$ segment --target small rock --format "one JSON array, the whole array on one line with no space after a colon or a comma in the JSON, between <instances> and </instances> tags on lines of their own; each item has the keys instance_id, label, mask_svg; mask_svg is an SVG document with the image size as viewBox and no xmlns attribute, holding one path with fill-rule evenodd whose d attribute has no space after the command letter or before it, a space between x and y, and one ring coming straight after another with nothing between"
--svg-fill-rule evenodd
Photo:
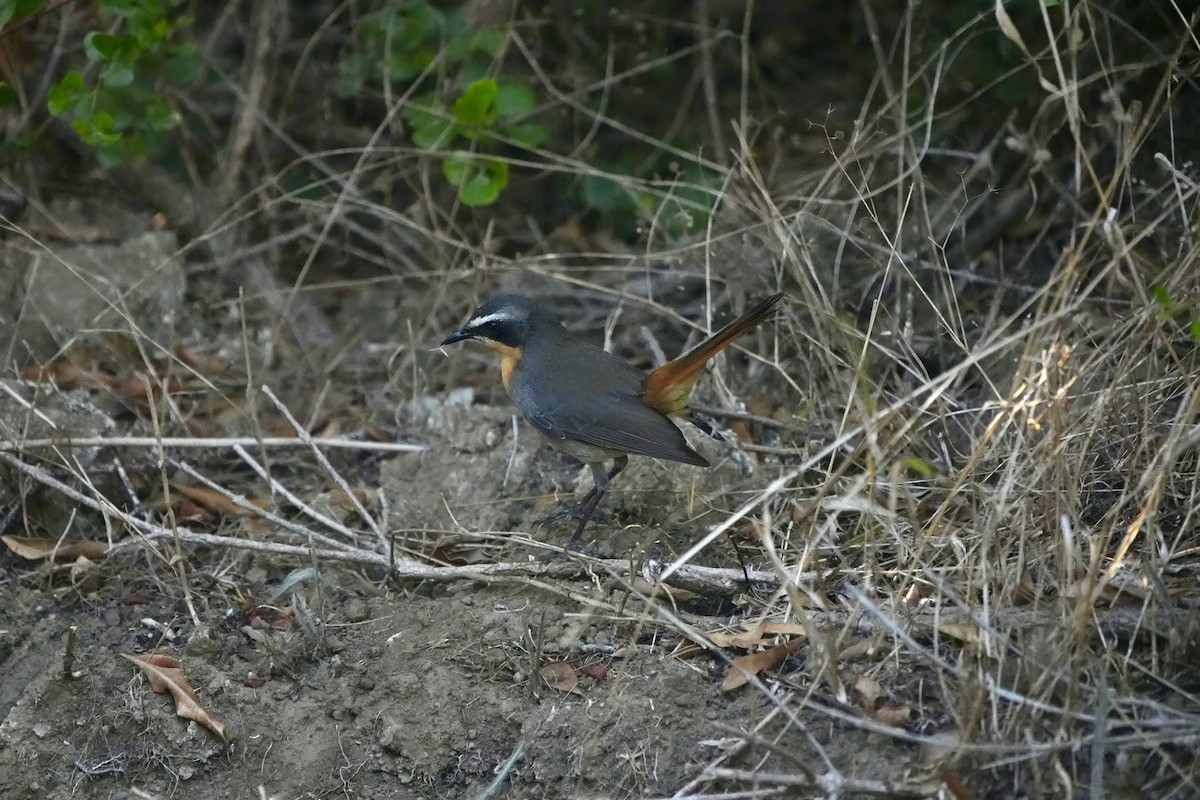
<instances>
[{"instance_id":1,"label":"small rock","mask_svg":"<svg viewBox=\"0 0 1200 800\"><path fill-rule=\"evenodd\" d=\"M360 623L366 621L369 617L369 611L366 601L361 599L353 599L346 604L344 613L346 620L352 623Z\"/></svg>"}]
</instances>

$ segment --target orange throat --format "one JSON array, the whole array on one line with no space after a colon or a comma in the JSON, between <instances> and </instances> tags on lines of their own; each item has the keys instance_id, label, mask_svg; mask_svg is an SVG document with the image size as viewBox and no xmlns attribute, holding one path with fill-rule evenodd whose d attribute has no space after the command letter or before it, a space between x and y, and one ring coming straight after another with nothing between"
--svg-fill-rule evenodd
<instances>
[{"instance_id":1,"label":"orange throat","mask_svg":"<svg viewBox=\"0 0 1200 800\"><path fill-rule=\"evenodd\" d=\"M510 391L510 384L513 371L522 355L522 349L489 340L484 340L484 344L499 355L501 362L501 373L502 381L506 391Z\"/></svg>"}]
</instances>

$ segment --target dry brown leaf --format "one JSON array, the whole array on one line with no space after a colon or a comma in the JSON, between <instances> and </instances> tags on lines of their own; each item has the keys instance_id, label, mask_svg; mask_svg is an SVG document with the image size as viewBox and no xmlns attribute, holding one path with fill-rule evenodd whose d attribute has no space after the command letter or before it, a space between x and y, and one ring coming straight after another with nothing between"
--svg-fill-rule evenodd
<instances>
[{"instance_id":1,"label":"dry brown leaf","mask_svg":"<svg viewBox=\"0 0 1200 800\"><path fill-rule=\"evenodd\" d=\"M716 631L705 634L710 641L722 648L735 648L748 649L759 643L763 637L767 622L761 619L749 627L730 632L722 631Z\"/></svg>"},{"instance_id":2,"label":"dry brown leaf","mask_svg":"<svg viewBox=\"0 0 1200 800\"><path fill-rule=\"evenodd\" d=\"M978 644L982 638L980 629L973 623L962 623L942 622L936 626L938 631L967 644Z\"/></svg>"},{"instance_id":3,"label":"dry brown leaf","mask_svg":"<svg viewBox=\"0 0 1200 800\"><path fill-rule=\"evenodd\" d=\"M652 583L639 575L633 578L629 585L634 592L648 597L658 597L676 604L687 602L700 596L698 593L660 583Z\"/></svg>"},{"instance_id":4,"label":"dry brown leaf","mask_svg":"<svg viewBox=\"0 0 1200 800\"><path fill-rule=\"evenodd\" d=\"M1039 591L1034 583L1030 572L1026 569L1021 574L1019 581L1012 591L1011 601L1013 605L1020 606L1028 605L1039 598Z\"/></svg>"},{"instance_id":5,"label":"dry brown leaf","mask_svg":"<svg viewBox=\"0 0 1200 800\"><path fill-rule=\"evenodd\" d=\"M225 373L229 367L224 361L218 358L184 346L175 347L174 353L181 363L198 373L206 375L220 375Z\"/></svg>"},{"instance_id":6,"label":"dry brown leaf","mask_svg":"<svg viewBox=\"0 0 1200 800\"><path fill-rule=\"evenodd\" d=\"M729 692L746 684L750 678L765 670L773 668L783 663L786 659L803 645L806 640L804 636L797 636L786 643L751 654L735 658L721 686L722 691Z\"/></svg>"},{"instance_id":7,"label":"dry brown leaf","mask_svg":"<svg viewBox=\"0 0 1200 800\"><path fill-rule=\"evenodd\" d=\"M108 546L103 542L85 540L61 542L57 539L36 537L0 536L0 540L15 554L28 560L42 560L52 556L57 560L74 560L82 556L92 561L101 560L107 556Z\"/></svg>"},{"instance_id":8,"label":"dry brown leaf","mask_svg":"<svg viewBox=\"0 0 1200 800\"><path fill-rule=\"evenodd\" d=\"M1079 599L1089 595L1093 603L1105 602L1118 605L1140 605L1148 599L1150 594L1149 589L1137 585L1132 581L1122 579L1119 583L1102 578L1093 580L1085 577L1063 588L1060 592L1061 597L1072 599Z\"/></svg>"},{"instance_id":9,"label":"dry brown leaf","mask_svg":"<svg viewBox=\"0 0 1200 800\"><path fill-rule=\"evenodd\" d=\"M879 706L883 691L879 683L873 679L866 676L860 676L855 680L853 688L860 706L869 713L873 714Z\"/></svg>"},{"instance_id":10,"label":"dry brown leaf","mask_svg":"<svg viewBox=\"0 0 1200 800\"><path fill-rule=\"evenodd\" d=\"M903 705L882 705L871 712L871 716L877 721L891 726L901 728L909 724L915 715L911 707Z\"/></svg>"},{"instance_id":11,"label":"dry brown leaf","mask_svg":"<svg viewBox=\"0 0 1200 800\"><path fill-rule=\"evenodd\" d=\"M172 489L198 505L226 515L238 517L250 516L252 512L232 500L220 492L205 487L181 484L173 481L169 484ZM245 498L247 502L259 508L266 508L267 500L260 498Z\"/></svg>"},{"instance_id":12,"label":"dry brown leaf","mask_svg":"<svg viewBox=\"0 0 1200 800\"><path fill-rule=\"evenodd\" d=\"M59 360L43 366L26 367L21 374L23 379L41 383L52 381L60 388L67 390L78 388L95 389L105 389L114 387L117 379L112 375L101 370L82 367L65 360Z\"/></svg>"},{"instance_id":13,"label":"dry brown leaf","mask_svg":"<svg viewBox=\"0 0 1200 800\"><path fill-rule=\"evenodd\" d=\"M147 678L153 691L157 693L170 693L175 701L178 716L195 721L209 729L226 742L225 726L206 711L199 703L195 696L194 691L183 672L179 660L172 656L154 653L143 656L132 656L122 653L122 657L134 663Z\"/></svg>"},{"instance_id":14,"label":"dry brown leaf","mask_svg":"<svg viewBox=\"0 0 1200 800\"><path fill-rule=\"evenodd\" d=\"M590 678L597 683L605 681L607 677L607 667L601 663L586 664L580 670L584 675Z\"/></svg>"},{"instance_id":15,"label":"dry brown leaf","mask_svg":"<svg viewBox=\"0 0 1200 800\"><path fill-rule=\"evenodd\" d=\"M838 658L842 661L850 661L860 659L871 659L878 660L891 651L883 642L880 637L874 636L872 637L864 638L850 644L838 652Z\"/></svg>"},{"instance_id":16,"label":"dry brown leaf","mask_svg":"<svg viewBox=\"0 0 1200 800\"><path fill-rule=\"evenodd\" d=\"M330 502L345 511L356 511L355 506L345 491L339 487L328 492L327 496ZM376 501L376 494L365 486L350 487L354 498L365 507L373 505Z\"/></svg>"},{"instance_id":17,"label":"dry brown leaf","mask_svg":"<svg viewBox=\"0 0 1200 800\"><path fill-rule=\"evenodd\" d=\"M974 800L974 794L959 774L959 773L947 766L941 766L936 771L937 776L941 779L955 800Z\"/></svg>"},{"instance_id":18,"label":"dry brown leaf","mask_svg":"<svg viewBox=\"0 0 1200 800\"><path fill-rule=\"evenodd\" d=\"M583 694L578 685L578 676L575 670L568 664L564 662L550 662L540 668L539 673L546 684L560 691L579 695Z\"/></svg>"},{"instance_id":19,"label":"dry brown leaf","mask_svg":"<svg viewBox=\"0 0 1200 800\"><path fill-rule=\"evenodd\" d=\"M749 649L758 644L765 636L774 635L805 635L806 631L803 625L797 623L775 622L760 619L751 625L731 632L725 631L716 631L704 634L710 641L722 648L730 648Z\"/></svg>"},{"instance_id":20,"label":"dry brown leaf","mask_svg":"<svg viewBox=\"0 0 1200 800\"><path fill-rule=\"evenodd\" d=\"M884 691L881 685L873 679L866 676L859 676L854 683L853 690L860 706L869 716L879 722L897 727L901 727L909 723L913 715L911 707L884 703Z\"/></svg>"}]
</instances>

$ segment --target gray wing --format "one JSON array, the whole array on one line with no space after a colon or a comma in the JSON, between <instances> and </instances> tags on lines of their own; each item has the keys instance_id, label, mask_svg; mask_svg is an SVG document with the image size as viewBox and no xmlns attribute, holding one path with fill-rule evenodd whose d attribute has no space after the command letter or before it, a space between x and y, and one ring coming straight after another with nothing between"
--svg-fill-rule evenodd
<instances>
[{"instance_id":1,"label":"gray wing","mask_svg":"<svg viewBox=\"0 0 1200 800\"><path fill-rule=\"evenodd\" d=\"M561 441L576 441L610 450L707 467L709 463L690 447L679 428L666 416L646 406L640 398L643 373L625 362L603 351L571 342L551 353L541 353L543 369L548 374L573 376L569 383L542 384L534 391L520 361L513 375L509 393L528 421L546 436ZM590 363L592 370L579 370L579 363Z\"/></svg>"},{"instance_id":2,"label":"gray wing","mask_svg":"<svg viewBox=\"0 0 1200 800\"><path fill-rule=\"evenodd\" d=\"M646 406L637 398L610 397L603 402L595 403L596 408L608 409L607 413L597 414L595 409L571 410L559 407L548 406L545 402L522 405L522 411L528 421L546 435L555 439L580 441L590 445L627 453L707 467L709 463L688 445L681 431L669 418Z\"/></svg>"}]
</instances>

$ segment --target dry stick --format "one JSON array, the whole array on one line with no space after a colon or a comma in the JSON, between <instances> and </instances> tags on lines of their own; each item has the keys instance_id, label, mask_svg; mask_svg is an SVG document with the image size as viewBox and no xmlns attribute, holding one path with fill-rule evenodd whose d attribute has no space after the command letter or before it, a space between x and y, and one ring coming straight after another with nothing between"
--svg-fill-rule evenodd
<instances>
[{"instance_id":1,"label":"dry stick","mask_svg":"<svg viewBox=\"0 0 1200 800\"><path fill-rule=\"evenodd\" d=\"M227 144L226 157L220 161L226 166L218 182L217 195L221 205L233 202L239 179L246 173L245 167L246 157L258 128L258 119L268 104L265 99L269 84L268 69L270 65L274 41L272 34L278 30L281 37L283 28L276 24L276 15L279 10L270 2L255 3L252 15L252 27L253 31L251 52L245 62L249 80L244 96L239 95L240 103Z\"/></svg>"},{"instance_id":2,"label":"dry stick","mask_svg":"<svg viewBox=\"0 0 1200 800\"><path fill-rule=\"evenodd\" d=\"M390 548L388 538L375 519L370 515L348 483L334 467L318 447L311 446L311 451L318 462L345 494L348 501L377 537L381 547L381 552L388 552ZM264 384L261 390L293 427L301 438L307 440L311 439L306 429L301 426L288 409L274 394L268 386Z\"/></svg>"},{"instance_id":3,"label":"dry stick","mask_svg":"<svg viewBox=\"0 0 1200 800\"><path fill-rule=\"evenodd\" d=\"M340 533L351 541L356 541L358 537L358 532L343 525L336 520L320 512L302 500L290 490L273 478L265 467L256 460L243 448L235 446L234 451L260 478L269 484L273 492L278 493L299 510L315 522L330 529Z\"/></svg>"},{"instance_id":4,"label":"dry stick","mask_svg":"<svg viewBox=\"0 0 1200 800\"><path fill-rule=\"evenodd\" d=\"M37 482L82 505L116 519L145 535L145 540L176 538L182 542L308 558L312 557L387 567L391 561L388 555L359 549L329 550L195 532L184 528L171 529L134 517L111 504L99 494L92 498L69 486L42 469L1 451L0 460ZM394 573L399 578L439 581L482 580L523 577L568 578L590 575L593 569L603 569L614 575L627 574L627 559L577 559L572 561L500 563L459 567L434 567L408 558L398 561ZM859 634L896 633L899 629L934 631L948 623L980 623L971 609L936 609L915 611L900 619L887 616L877 605L853 611L807 612L819 628L851 628ZM1200 611L1200 607L1178 606L1173 610L1148 613L1141 609L1113 608L1102 614L1100 609L1093 609L1098 626L1112 636L1153 629L1167 632ZM706 568L688 564L677 568L668 578L657 577L669 585L705 594L722 595L734 587L747 587L741 569ZM1017 608L991 614L990 625L1013 630L1062 624L1063 608L1051 607L1038 609ZM776 589L781 581L773 571L749 570L750 583ZM697 623L726 624L726 619L709 619L692 616ZM116 544L108 552L123 550L139 543L129 541ZM650 561L648 581L660 564ZM807 579L812 573L803 573L796 579Z\"/></svg>"},{"instance_id":5,"label":"dry stick","mask_svg":"<svg viewBox=\"0 0 1200 800\"><path fill-rule=\"evenodd\" d=\"M220 437L208 438L186 437L64 437L21 440L0 440L0 451L18 451L37 448L86 447L111 447L186 448L214 449L239 446L274 447L338 448L380 452L422 452L428 449L425 445L406 443L358 441L344 438L284 437Z\"/></svg>"},{"instance_id":6,"label":"dry stick","mask_svg":"<svg viewBox=\"0 0 1200 800\"><path fill-rule=\"evenodd\" d=\"M945 788L940 780L923 783L908 784L890 781L877 781L845 777L839 773L828 773L812 778L797 774L733 769L729 768L715 768L706 773L715 780L730 781L745 781L755 785L768 784L780 787L787 787L819 789L825 797L841 797L848 793L894 798L922 798L938 796L939 789Z\"/></svg>"},{"instance_id":7,"label":"dry stick","mask_svg":"<svg viewBox=\"0 0 1200 800\"><path fill-rule=\"evenodd\" d=\"M293 521L284 518L251 502L244 496L233 492L211 480L186 463L175 459L170 459L170 463L177 469L223 497L239 508L301 537L317 541L329 546L347 550L354 549L352 545L315 532ZM354 534L335 525L333 529L345 533ZM244 461L247 457L244 450L237 448ZM252 467L257 467L256 462ZM302 509L308 508L302 505Z\"/></svg>"},{"instance_id":8,"label":"dry stick","mask_svg":"<svg viewBox=\"0 0 1200 800\"><path fill-rule=\"evenodd\" d=\"M39 483L58 492L70 500L116 519L142 535L143 540L120 542L109 549L110 553L157 539L169 539L180 542L300 557L374 565L388 569L398 578L436 581L501 579L523 577L569 578L589 575L594 566L616 572L628 563L624 560L501 563L461 567L435 567L410 559L393 560L389 554L357 549L333 550L201 533L180 527L172 529L134 517L113 505L101 495L88 496L62 482L41 468L27 463L8 453L0 452L0 460ZM733 585L744 584L741 571L688 567L677 573L679 585L690 590L705 589L715 594L727 593ZM770 573L756 572L754 578L769 582L776 579Z\"/></svg>"}]
</instances>

